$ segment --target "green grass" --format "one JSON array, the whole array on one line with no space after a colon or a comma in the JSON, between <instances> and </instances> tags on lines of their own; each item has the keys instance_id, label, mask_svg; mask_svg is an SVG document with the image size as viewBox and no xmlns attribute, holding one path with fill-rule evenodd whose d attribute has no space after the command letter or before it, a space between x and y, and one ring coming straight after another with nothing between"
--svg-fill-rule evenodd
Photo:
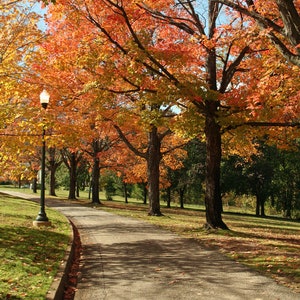
<instances>
[{"instance_id":1,"label":"green grass","mask_svg":"<svg viewBox=\"0 0 300 300\"><path fill-rule=\"evenodd\" d=\"M47 215L52 224L51 227L34 227L32 223L35 219L39 211L39 206L35 203L0 194L0 255L1 259L0 272L0 299L33 299L31 300L45 299L45 296L51 285L58 268L64 257L67 246L70 241L70 235L71 229L68 220L59 213L51 209L47 208Z\"/></svg>"},{"instance_id":2,"label":"green grass","mask_svg":"<svg viewBox=\"0 0 300 300\"><path fill-rule=\"evenodd\" d=\"M103 200L104 194L100 193L102 205L97 206L91 205L87 192L81 192L81 198L77 201L85 206L89 206L126 216L140 219L177 233L181 236L196 239L203 245L209 247L214 247L229 257L254 269L264 274L273 278L281 284L285 285L300 293L300 223L295 221L290 221L277 217L262 218L247 214L244 214L244 209L230 207L230 211L226 213L226 205L223 217L224 221L229 227L231 231L215 230L208 231L202 228L205 223L205 213L203 207L190 205L183 210L177 207L167 209L162 202L162 217L151 217L147 215L148 209L148 205L143 205L140 201L133 199L129 199L129 203L125 205L123 197L114 197L114 201L109 201ZM65 198L69 195L67 191L57 191L57 195L61 198ZM29 189L17 189L18 191L32 193Z\"/></svg>"}]
</instances>

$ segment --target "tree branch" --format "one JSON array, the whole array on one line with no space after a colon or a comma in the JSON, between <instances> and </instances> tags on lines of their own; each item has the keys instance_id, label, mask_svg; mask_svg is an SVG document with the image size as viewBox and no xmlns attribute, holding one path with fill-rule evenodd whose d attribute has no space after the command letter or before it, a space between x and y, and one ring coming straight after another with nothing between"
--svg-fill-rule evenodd
<instances>
[{"instance_id":1,"label":"tree branch","mask_svg":"<svg viewBox=\"0 0 300 300\"><path fill-rule=\"evenodd\" d=\"M262 29L269 29L274 30L267 33L267 36L281 54L284 57L294 65L300 66L300 48L295 48L296 54L291 51L290 47L296 47L300 42L300 17L296 9L292 0L276 0L277 5L283 22L283 26L278 25L270 19L262 15L256 11L254 2L250 0L246 1L248 6L249 7L242 6L232 1L228 0L212 0L215 2L221 3L226 5L241 13L250 17L254 19L260 27ZM283 39L281 39L277 36L276 36L275 32L283 36ZM290 45L285 45L284 38L288 41Z\"/></svg>"},{"instance_id":2,"label":"tree branch","mask_svg":"<svg viewBox=\"0 0 300 300\"><path fill-rule=\"evenodd\" d=\"M237 128L245 126L258 127L296 127L300 128L300 122L260 122L251 121L243 123L228 126L222 130L222 134L228 131L237 129Z\"/></svg>"},{"instance_id":3,"label":"tree branch","mask_svg":"<svg viewBox=\"0 0 300 300\"><path fill-rule=\"evenodd\" d=\"M135 147L133 145L127 138L125 134L123 132L120 127L115 124L113 124L114 127L118 133L120 137L127 146L133 153L142 158L147 159L147 154L140 151Z\"/></svg>"}]
</instances>

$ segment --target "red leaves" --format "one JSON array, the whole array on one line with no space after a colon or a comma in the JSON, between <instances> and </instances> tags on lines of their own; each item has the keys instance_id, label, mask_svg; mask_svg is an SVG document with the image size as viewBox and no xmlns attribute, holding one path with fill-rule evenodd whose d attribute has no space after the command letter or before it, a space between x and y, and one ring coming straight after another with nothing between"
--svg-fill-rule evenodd
<instances>
[{"instance_id":1,"label":"red leaves","mask_svg":"<svg viewBox=\"0 0 300 300\"><path fill-rule=\"evenodd\" d=\"M202 97L198 96L194 96L194 100L197 102L202 102L203 101Z\"/></svg>"},{"instance_id":2,"label":"red leaves","mask_svg":"<svg viewBox=\"0 0 300 300\"><path fill-rule=\"evenodd\" d=\"M75 226L74 228L73 226L74 238L74 246L75 244L74 255L72 261L72 262L68 275L68 279L64 294L64 300L70 300L74 299L75 294L76 290L79 269L81 254L82 249L79 232L78 231Z\"/></svg>"}]
</instances>

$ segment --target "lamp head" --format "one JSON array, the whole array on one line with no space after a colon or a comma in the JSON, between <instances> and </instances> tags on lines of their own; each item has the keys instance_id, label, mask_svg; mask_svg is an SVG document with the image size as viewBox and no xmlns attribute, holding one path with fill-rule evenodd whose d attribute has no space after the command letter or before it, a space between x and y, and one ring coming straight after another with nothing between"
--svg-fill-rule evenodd
<instances>
[{"instance_id":1,"label":"lamp head","mask_svg":"<svg viewBox=\"0 0 300 300\"><path fill-rule=\"evenodd\" d=\"M50 98L50 96L48 92L44 89L41 93L40 96L40 102L43 108L46 109L48 105Z\"/></svg>"}]
</instances>

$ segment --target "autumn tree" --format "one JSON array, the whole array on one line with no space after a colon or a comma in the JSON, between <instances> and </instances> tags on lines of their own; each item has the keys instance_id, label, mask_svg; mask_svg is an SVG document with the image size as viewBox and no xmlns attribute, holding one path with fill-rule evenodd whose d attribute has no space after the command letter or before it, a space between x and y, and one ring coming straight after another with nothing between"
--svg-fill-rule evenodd
<instances>
[{"instance_id":1,"label":"autumn tree","mask_svg":"<svg viewBox=\"0 0 300 300\"><path fill-rule=\"evenodd\" d=\"M155 214L160 214L159 205L159 163L161 159L160 145L161 139L169 130L167 126L165 133L158 133L158 118L166 113L172 115L172 106L180 107L182 111L191 111L190 104L195 105L200 116L199 123L203 125L207 144L207 171L206 190L207 222L210 227L228 228L221 219L222 206L219 185L221 150L221 131L217 116L221 107L221 101L218 96L218 92L225 93L237 68L249 49L247 44L241 42L239 48L235 35L230 45L230 35L224 34L229 27L223 28L217 33L217 18L220 13L219 5L209 1L209 12L206 25L198 18L192 1L188 1L188 6L180 2L174 7L172 1L151 3L152 7L146 6L142 2L138 5L129 1L123 4L110 1L102 1L96 6L88 1L82 6L78 3L71 3L62 1L52 10L52 17L55 11L60 12L64 9L69 12L69 18L60 23L66 26L66 21L73 30L76 22L82 22L94 37L84 38L90 41L97 41L97 45L91 46L93 50L98 50L98 54L93 58L92 65L84 63L84 72L89 71L89 76L93 75L93 83L88 86L95 89L104 86L106 90L116 94L126 94L129 101L125 102L125 108L134 104L148 121L149 135L147 155L149 164L148 174L149 196L151 203L156 205L150 213ZM223 46L227 42L223 61L223 72L217 78L217 46ZM54 28L57 34L59 20L53 20ZM161 13L162 6L169 14ZM217 45L217 36L220 36L220 45ZM95 58L101 61L96 65ZM186 23L177 21L186 19ZM124 97L115 97L123 101ZM58 40L63 37L58 35ZM176 118L179 123L181 118Z\"/></svg>"},{"instance_id":2,"label":"autumn tree","mask_svg":"<svg viewBox=\"0 0 300 300\"><path fill-rule=\"evenodd\" d=\"M295 104L295 95L289 96L290 102L284 101L278 86L275 97L265 93L268 87L274 88L280 81L280 75L273 81L267 81L270 60L273 69L278 61L270 43L258 36L256 28L249 27L249 20L231 10L226 10L224 6L214 1L206 1L207 5L201 5L201 1L128 1L118 2L106 0L98 1L96 6L93 1L71 2L61 0L51 8L50 30L52 37L47 46L48 53L52 53L50 64L59 70L60 78L64 78L67 88L76 81L80 88L73 86L73 97L79 97L91 91L108 110L118 108L118 116L113 121L119 121L122 114L132 116L132 111L137 112L149 134L149 158L152 153L156 168L150 169L155 175L155 204L158 196L157 163L160 159L160 137L159 128L171 129L184 136L193 127L192 136L196 134L206 141L206 187L205 198L207 227L228 229L222 218L222 202L220 190L220 166L222 151L222 134L226 141L232 141L232 130L239 128L241 134L235 135L240 141L243 134L251 140L249 129L245 131L244 126L269 125L270 120L279 126L282 122L275 123L283 110L289 126L294 122L291 112ZM286 69L290 79L298 70ZM73 74L70 70L68 59L72 60ZM167 119L177 121L173 122L160 122ZM63 12L69 17L60 18ZM259 83L261 90L255 89ZM279 65L284 68L282 61Z\"/></svg>"},{"instance_id":3,"label":"autumn tree","mask_svg":"<svg viewBox=\"0 0 300 300\"><path fill-rule=\"evenodd\" d=\"M135 189L138 189L139 186L142 186L143 194L142 198L145 205L147 202L147 177L146 166L145 162L142 158L137 156L131 151L124 151L125 155L122 155L122 159L117 166L116 169L118 176L121 177L124 187L125 201L127 204L126 199L125 188L128 184L135 185Z\"/></svg>"},{"instance_id":4,"label":"autumn tree","mask_svg":"<svg viewBox=\"0 0 300 300\"><path fill-rule=\"evenodd\" d=\"M221 204L219 185L219 181L221 150L221 133L225 132L232 134L231 130L240 126L297 126L297 118L295 112L299 107L295 98L298 92L291 88L283 88L280 80L284 79L288 85L297 72L294 68L286 68L284 74L279 71L278 67L284 69L284 62L277 57L269 43L264 38L258 38L254 28L249 29L249 19L242 19L228 11L227 16L221 6L214 1L208 1L208 11L207 26L203 27L203 21L199 17L193 1L177 1L188 15L185 19L163 12L159 8L155 9L146 5L142 6L156 18L181 29L194 38L200 37L199 42L199 48L204 46L206 74L206 80L211 92L218 92L218 96L214 98L213 93L199 102L193 102L205 119L204 129L206 137L207 160L206 165L207 169L206 182L206 209L208 226L226 228L220 218ZM248 128L235 135L241 145L241 133L246 133L250 145L252 139ZM270 65L277 69L274 81L266 81L270 75ZM217 26L217 19L230 16L230 22L224 22L223 26ZM285 121L280 120L277 116L285 116ZM285 94L289 90L294 90L290 95ZM269 57L264 54L273 55ZM257 89L258 85L261 89ZM273 93L269 93L271 89Z\"/></svg>"},{"instance_id":5,"label":"autumn tree","mask_svg":"<svg viewBox=\"0 0 300 300\"><path fill-rule=\"evenodd\" d=\"M280 0L258 1L249 0L241 1L219 0L215 0L215 2L222 3L243 14L252 18L259 26L262 36L267 36L284 58L291 63L300 67L300 10L300 1L288 0Z\"/></svg>"},{"instance_id":6,"label":"autumn tree","mask_svg":"<svg viewBox=\"0 0 300 300\"><path fill-rule=\"evenodd\" d=\"M112 127L110 123L105 121L101 121L96 117L90 119L91 116L89 116L90 123L91 133L88 138L85 139L83 150L89 155L92 161L91 166L91 181L92 199L92 203L100 204L99 191L100 193L100 173L101 169L106 168L115 167L115 161L110 157L112 156L117 157L121 153L116 154L116 145L119 141L119 137ZM97 118L99 120L96 122Z\"/></svg>"},{"instance_id":7,"label":"autumn tree","mask_svg":"<svg viewBox=\"0 0 300 300\"><path fill-rule=\"evenodd\" d=\"M83 99L82 95L87 93L98 102L100 108L102 104L101 114L105 116L105 112L117 107L118 115L114 120L119 133L123 138L125 134L120 130L120 122L115 121L124 114L129 119L132 111L135 118L139 118L148 132L148 148L145 153L139 152L148 161L148 182L150 202L150 214L160 215L159 198L159 164L161 160L161 149L160 145L163 138L171 133L168 127L163 124L157 124L164 118L168 123L168 118L176 115L171 110L170 102L165 100L164 82L160 82L158 87L151 91L150 86L157 83L155 72L140 65L139 79L131 70L132 77L128 72L128 64L132 64L131 69L135 70L134 61L129 59L124 65L105 60L105 56L115 55L115 60L120 55L119 50L116 54L110 53L111 49L108 41L99 36L98 32L94 33L93 24L85 22L84 26L80 26L80 31L74 31L74 24L75 20L83 22L82 18L75 6L71 5L72 18L61 21L58 14L62 7L54 6L52 12L52 22L49 28L53 27L53 36L43 47L48 51L52 51L53 60L47 63L53 66L51 73L47 72L44 79L50 83L58 86L62 84L48 74L54 74L54 67L60 74L59 79L65 78L66 86L59 91L66 103L77 97L81 99L82 105L87 106L87 98ZM61 57L62 49L57 48L64 36L56 35L58 26L63 26L65 35L71 34L75 45L65 45L64 56L67 50L70 55ZM66 81L73 76L75 71L77 75L71 83ZM100 103L99 97L104 98L105 105ZM83 27L87 30L88 34L83 33ZM117 80L113 79L115 72ZM139 63L135 62L137 68Z\"/></svg>"},{"instance_id":8,"label":"autumn tree","mask_svg":"<svg viewBox=\"0 0 300 300\"><path fill-rule=\"evenodd\" d=\"M36 1L27 1L19 0L15 1L3 0L0 5L0 21L1 25L0 42L0 92L1 96L0 103L0 123L1 151L0 160L2 175L7 170L20 170L20 176L29 179L36 175L38 167L38 163L34 158L38 152L38 138L41 135L39 118L40 114L39 109L30 106L31 101L38 100L38 94L41 88L38 84L33 84L27 79L32 77L33 73L30 67L31 63L36 57L37 43L39 43L44 36L37 26L40 16L33 10L37 6ZM8 171L7 175L12 175L13 172ZM26 155L28 160L25 165L25 157ZM27 173L30 168L33 174ZM23 167L19 168L22 163Z\"/></svg>"},{"instance_id":9,"label":"autumn tree","mask_svg":"<svg viewBox=\"0 0 300 300\"><path fill-rule=\"evenodd\" d=\"M130 134L123 130L116 124L115 127L123 141L134 154L144 160L146 164L147 184L149 200L149 215L161 215L160 204L160 196L159 192L160 190L162 161L166 159L167 154L169 154L182 146L184 142L180 139L176 139L168 127L151 124L149 129L138 128L138 131L133 131L132 126L128 126ZM163 113L163 111L156 110L156 113ZM181 166L178 163L175 168ZM170 161L167 165L171 166ZM150 116L151 112L149 112Z\"/></svg>"},{"instance_id":10,"label":"autumn tree","mask_svg":"<svg viewBox=\"0 0 300 300\"><path fill-rule=\"evenodd\" d=\"M40 16L34 12L35 1L27 1L19 0L15 1L3 0L0 5L0 10L1 14L0 18L1 22L0 49L0 83L1 103L6 105L5 109L0 109L3 114L5 111L8 116L12 106L16 107L16 103L20 102L30 95L32 88L27 84L26 80L32 73L29 64L34 57L37 43L41 41L42 37L42 33L37 27ZM6 120L4 113L1 117L1 122Z\"/></svg>"},{"instance_id":11,"label":"autumn tree","mask_svg":"<svg viewBox=\"0 0 300 300\"><path fill-rule=\"evenodd\" d=\"M76 194L77 174L77 170L78 166L82 160L82 152L78 151L74 151L73 149L69 149L65 148L66 149L61 150L63 161L67 168L69 172L69 192L68 199L76 199Z\"/></svg>"}]
</instances>

